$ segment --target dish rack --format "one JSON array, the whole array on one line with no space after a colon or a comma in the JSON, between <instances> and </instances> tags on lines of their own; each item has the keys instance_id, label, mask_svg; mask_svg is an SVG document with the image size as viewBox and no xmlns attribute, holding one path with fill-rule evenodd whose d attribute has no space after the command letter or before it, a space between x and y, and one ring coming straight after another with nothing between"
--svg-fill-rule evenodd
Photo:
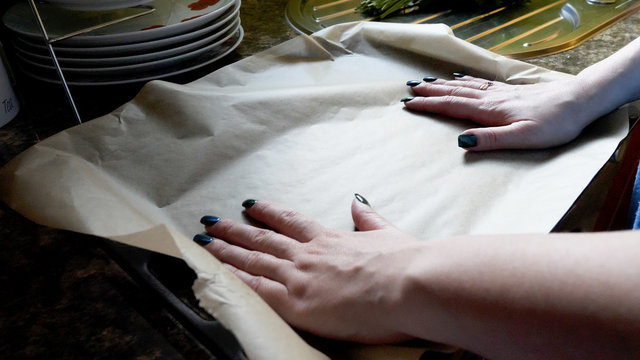
<instances>
[{"instance_id":1,"label":"dish rack","mask_svg":"<svg viewBox=\"0 0 640 360\"><path fill-rule=\"evenodd\" d=\"M34 15L36 22L43 36L45 43L54 65L57 74L61 81L64 91L69 103L74 116L78 124L82 124L82 120L66 80L63 73L52 45L55 42L66 39L95 30L118 23L149 14L155 11L155 7L148 5L140 5L133 7L140 9L141 12L85 28L53 38L50 37L47 31L37 6L34 0L28 0L28 2Z\"/></svg>"},{"instance_id":2,"label":"dish rack","mask_svg":"<svg viewBox=\"0 0 640 360\"><path fill-rule=\"evenodd\" d=\"M516 59L526 59L554 54L574 48L621 20L640 10L640 0L528 0L517 6L505 6L492 9L447 6L446 2L432 2L435 6L421 8L415 5L400 10L383 19L369 16L358 9L361 0L289 0L286 10L286 18L293 28L302 33L311 33L336 24L357 21L378 21L411 24L445 24L451 29L455 36L468 42L501 55Z\"/></svg>"}]
</instances>

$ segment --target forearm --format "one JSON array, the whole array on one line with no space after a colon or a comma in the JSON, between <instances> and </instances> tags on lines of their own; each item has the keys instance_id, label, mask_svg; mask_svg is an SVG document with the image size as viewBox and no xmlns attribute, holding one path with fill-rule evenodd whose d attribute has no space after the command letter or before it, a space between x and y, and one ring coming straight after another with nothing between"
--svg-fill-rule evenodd
<instances>
[{"instance_id":1,"label":"forearm","mask_svg":"<svg viewBox=\"0 0 640 360\"><path fill-rule=\"evenodd\" d=\"M638 358L640 354L640 291L637 285L640 278L640 266L636 266L640 253L640 234L629 232L613 233L522 236L467 237L436 241L423 248L407 268L406 302L402 307L408 311L402 325L410 335L455 345L477 352L491 359L541 359Z\"/></svg>"},{"instance_id":2,"label":"forearm","mask_svg":"<svg viewBox=\"0 0 640 360\"><path fill-rule=\"evenodd\" d=\"M609 57L581 71L576 77L578 86L581 90L585 107L597 117L604 115L622 105L640 98L640 37Z\"/></svg>"}]
</instances>

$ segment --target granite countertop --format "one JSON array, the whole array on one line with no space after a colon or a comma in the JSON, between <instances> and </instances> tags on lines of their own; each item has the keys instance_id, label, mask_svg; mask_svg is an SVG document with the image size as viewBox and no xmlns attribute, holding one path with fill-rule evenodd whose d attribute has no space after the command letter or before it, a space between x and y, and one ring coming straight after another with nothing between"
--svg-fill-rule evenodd
<instances>
[{"instance_id":1,"label":"granite countertop","mask_svg":"<svg viewBox=\"0 0 640 360\"><path fill-rule=\"evenodd\" d=\"M157 299L142 289L96 244L97 240L91 237L36 225L0 203L0 293L0 359L100 359L104 358L167 359L205 359L214 357L202 346L168 313ZM17 86L22 109L18 117L0 130L0 166L19 153L42 139L75 124L60 88L32 81L16 72ZM245 37L238 49L224 60L196 72L174 79L179 82L188 82L229 63L251 55L296 36L296 32L287 24L284 14L286 0L244 0L241 9L242 24L245 30ZM532 64L574 74L605 57L640 35L640 14L635 14L574 49L554 55L528 60ZM97 89L75 94L83 118L90 119L109 112L135 96L140 86L124 86L117 89ZM7 34L0 32L0 40L5 43ZM0 10L7 9L5 3Z\"/></svg>"}]
</instances>

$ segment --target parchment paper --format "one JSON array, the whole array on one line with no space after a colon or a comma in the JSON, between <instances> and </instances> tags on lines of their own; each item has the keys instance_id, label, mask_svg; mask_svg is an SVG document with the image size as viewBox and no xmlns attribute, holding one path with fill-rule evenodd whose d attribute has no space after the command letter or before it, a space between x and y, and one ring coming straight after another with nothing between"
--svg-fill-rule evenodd
<instances>
[{"instance_id":1,"label":"parchment paper","mask_svg":"<svg viewBox=\"0 0 640 360\"><path fill-rule=\"evenodd\" d=\"M544 151L502 151L487 153L467 153L457 147L457 135L473 123L406 111L399 100L411 92L404 82L430 75L448 79L454 71L515 83L546 81L570 77L499 56L455 38L447 26L374 23L352 23L332 27L310 36L302 36L226 67L186 86L157 81L147 84L136 98L111 114L70 129L37 144L3 168L0 174L3 201L24 215L40 224L101 236L185 259L198 275L194 290L202 305L236 334L250 359L311 359L325 356L308 346L262 301L190 238L204 229L198 219L205 214L229 217L243 222L240 203L246 198L267 199L301 211L332 228L353 229L349 208L354 192L362 193L383 216L422 239L469 233L549 232L616 147L628 128L624 110L596 122L571 144ZM345 357L418 358L419 352L396 347L362 347L345 350Z\"/></svg>"}]
</instances>

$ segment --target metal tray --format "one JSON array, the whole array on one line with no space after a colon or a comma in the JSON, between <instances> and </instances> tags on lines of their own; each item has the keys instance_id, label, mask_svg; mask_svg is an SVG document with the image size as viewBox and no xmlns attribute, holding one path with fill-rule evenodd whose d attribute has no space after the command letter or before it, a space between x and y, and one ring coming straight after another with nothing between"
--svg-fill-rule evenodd
<instances>
[{"instance_id":1,"label":"metal tray","mask_svg":"<svg viewBox=\"0 0 640 360\"><path fill-rule=\"evenodd\" d=\"M640 0L531 0L525 5L499 8L488 12L444 9L433 11L411 8L405 9L402 13L382 19L367 17L356 9L361 0L291 0L287 5L286 18L293 28L302 33L311 33L335 24L356 21L380 21L401 23L424 24L444 23L450 27L456 36L479 46L512 58L522 59L557 53L577 46L640 8Z\"/></svg>"},{"instance_id":2,"label":"metal tray","mask_svg":"<svg viewBox=\"0 0 640 360\"><path fill-rule=\"evenodd\" d=\"M640 161L640 111L636 105L629 105L630 120L630 130L628 134L619 144L615 151L552 230L552 232L589 232L622 230L630 228L630 214L630 207L636 172Z\"/></svg>"},{"instance_id":3,"label":"metal tray","mask_svg":"<svg viewBox=\"0 0 640 360\"><path fill-rule=\"evenodd\" d=\"M200 308L190 288L196 276L183 260L108 240L103 240L101 244L103 249L129 274L148 291L162 300L167 309L184 328L219 360L248 360L236 337L219 322ZM638 122L640 111L634 107L633 116L629 118L631 131L622 141L609 159L559 222L553 227L552 232L588 232L626 229L627 225L628 212L635 174L640 158L640 126ZM420 359L463 360L484 360L483 358L469 352L461 350L453 353L443 353L427 350Z\"/></svg>"}]
</instances>

